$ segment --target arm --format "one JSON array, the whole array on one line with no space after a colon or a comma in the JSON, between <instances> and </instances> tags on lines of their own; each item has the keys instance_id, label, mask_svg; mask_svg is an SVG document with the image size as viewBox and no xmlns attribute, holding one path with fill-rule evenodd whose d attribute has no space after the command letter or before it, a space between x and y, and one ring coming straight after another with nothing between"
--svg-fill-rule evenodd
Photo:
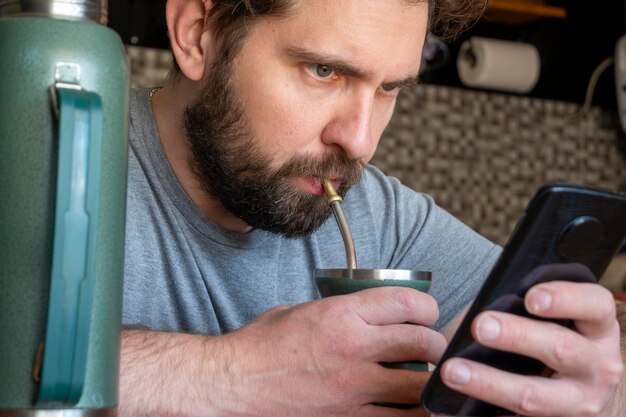
<instances>
[{"instance_id":1,"label":"arm","mask_svg":"<svg viewBox=\"0 0 626 417\"><path fill-rule=\"evenodd\" d=\"M436 302L429 295L409 289L388 287L361 291L351 295L332 297L291 307L281 307L270 310L239 330L223 336L204 336L129 330L123 333L120 392L120 416L266 416L277 417L290 415L327 417L331 415L388 416L414 416L420 412L375 406L374 402L416 403L429 373L384 368L378 364L383 361L392 362L416 359L436 362L444 349L445 341L442 336L429 328L438 317Z\"/></svg>"},{"instance_id":2,"label":"arm","mask_svg":"<svg viewBox=\"0 0 626 417\"><path fill-rule=\"evenodd\" d=\"M221 391L230 377L227 373L230 353L228 347L222 343L222 338L183 334L157 332L140 330L125 330L122 335L120 389L120 403L119 412L120 416L191 416L195 414L193 408L196 403L202 403L206 416L219 415L208 411L217 409L217 399L224 395ZM194 384L203 386L202 398L198 398ZM213 377L206 378L207 374Z\"/></svg>"}]
</instances>

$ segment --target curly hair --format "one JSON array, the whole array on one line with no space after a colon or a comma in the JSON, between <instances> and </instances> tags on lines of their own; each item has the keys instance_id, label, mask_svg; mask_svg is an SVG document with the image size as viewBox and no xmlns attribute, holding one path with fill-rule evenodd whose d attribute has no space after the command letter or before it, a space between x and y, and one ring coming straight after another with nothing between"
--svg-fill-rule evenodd
<instances>
[{"instance_id":1,"label":"curly hair","mask_svg":"<svg viewBox=\"0 0 626 417\"><path fill-rule=\"evenodd\" d=\"M404 0L409 3L428 3L429 11L429 28L431 32L445 39L454 39L476 21L484 12L490 0ZM215 0L210 15L215 23L218 31L229 28L233 25L237 26L241 21L250 18L254 19L266 16L285 17L288 13L290 8L293 4L293 0Z\"/></svg>"},{"instance_id":2,"label":"curly hair","mask_svg":"<svg viewBox=\"0 0 626 417\"><path fill-rule=\"evenodd\" d=\"M208 22L214 26L215 34L222 42L222 54L229 58L234 58L246 37L257 22L267 17L280 18L287 17L291 11L295 0L214 0L208 15ZM429 17L428 28L430 32L445 40L454 40L461 33L475 23L485 10L490 0L404 0L409 3L428 3ZM174 71L179 72L178 65L174 59Z\"/></svg>"},{"instance_id":3,"label":"curly hair","mask_svg":"<svg viewBox=\"0 0 626 417\"><path fill-rule=\"evenodd\" d=\"M295 0L214 0L208 18L214 26L216 33L224 42L224 46L229 50L233 48L232 52L236 52L237 47L257 21L266 17L274 17L279 18L288 16ZM461 33L476 22L486 8L489 0L404 0L409 3L428 3L429 13L429 31L445 40L453 40Z\"/></svg>"},{"instance_id":4,"label":"curly hair","mask_svg":"<svg viewBox=\"0 0 626 417\"><path fill-rule=\"evenodd\" d=\"M454 40L464 31L473 25L482 15L485 11L490 1L491 0L430 0L429 5L429 24L430 32L445 40Z\"/></svg>"}]
</instances>

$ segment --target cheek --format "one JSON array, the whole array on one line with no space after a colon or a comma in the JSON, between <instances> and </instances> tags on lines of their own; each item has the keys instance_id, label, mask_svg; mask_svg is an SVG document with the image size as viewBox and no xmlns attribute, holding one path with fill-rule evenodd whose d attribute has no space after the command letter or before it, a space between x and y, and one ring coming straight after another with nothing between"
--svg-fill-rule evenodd
<instances>
[{"instance_id":1,"label":"cheek","mask_svg":"<svg viewBox=\"0 0 626 417\"><path fill-rule=\"evenodd\" d=\"M301 151L319 138L323 127L323 116L320 112L312 111L316 106L298 91L292 83L278 81L278 77L270 77L248 76L244 73L239 79L237 85L245 112L246 119L254 135L269 152L284 150L291 154L297 151Z\"/></svg>"},{"instance_id":2,"label":"cheek","mask_svg":"<svg viewBox=\"0 0 626 417\"><path fill-rule=\"evenodd\" d=\"M383 99L382 101L375 104L371 123L372 145L366 163L373 157L379 143L380 139L392 116L395 108L396 99L394 98L390 100Z\"/></svg>"}]
</instances>

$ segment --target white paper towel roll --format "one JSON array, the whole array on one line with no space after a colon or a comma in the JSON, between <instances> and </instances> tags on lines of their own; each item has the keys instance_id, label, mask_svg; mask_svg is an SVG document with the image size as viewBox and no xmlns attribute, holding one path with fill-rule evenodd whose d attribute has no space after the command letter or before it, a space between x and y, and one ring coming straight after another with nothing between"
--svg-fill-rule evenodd
<instances>
[{"instance_id":1,"label":"white paper towel roll","mask_svg":"<svg viewBox=\"0 0 626 417\"><path fill-rule=\"evenodd\" d=\"M461 80L465 86L521 93L528 93L534 88L539 78L540 68L540 57L536 48L531 44L478 37L472 37L465 41L461 46L457 60L457 69Z\"/></svg>"}]
</instances>

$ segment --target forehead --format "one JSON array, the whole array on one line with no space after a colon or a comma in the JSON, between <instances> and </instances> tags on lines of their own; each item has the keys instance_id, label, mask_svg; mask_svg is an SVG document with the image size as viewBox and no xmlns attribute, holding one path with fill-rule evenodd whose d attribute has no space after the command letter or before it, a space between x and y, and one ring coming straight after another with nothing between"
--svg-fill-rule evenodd
<instances>
[{"instance_id":1,"label":"forehead","mask_svg":"<svg viewBox=\"0 0 626 417\"><path fill-rule=\"evenodd\" d=\"M330 54L374 71L399 73L387 75L402 75L401 73L416 73L419 66L422 48L426 36L428 17L428 2L412 2L405 0L302 0L296 2L287 16L279 19L266 19L253 31L278 45L297 47Z\"/></svg>"}]
</instances>

